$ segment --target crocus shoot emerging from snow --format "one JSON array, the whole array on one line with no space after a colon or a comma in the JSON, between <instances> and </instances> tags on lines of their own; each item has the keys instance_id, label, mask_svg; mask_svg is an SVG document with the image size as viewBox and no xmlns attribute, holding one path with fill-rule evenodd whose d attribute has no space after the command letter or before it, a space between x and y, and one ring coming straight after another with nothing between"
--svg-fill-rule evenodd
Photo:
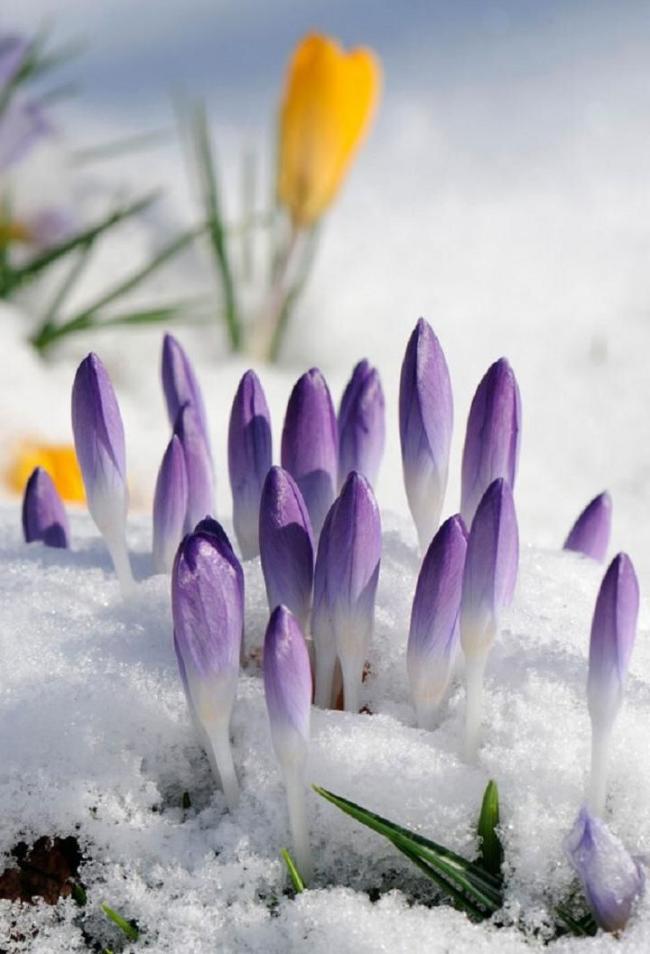
<instances>
[{"instance_id":1,"label":"crocus shoot emerging from snow","mask_svg":"<svg viewBox=\"0 0 650 954\"><path fill-rule=\"evenodd\" d=\"M272 464L272 444L270 414L262 386L254 371L250 370L242 376L231 410L228 438L228 463L233 502L233 524L243 559L251 558L259 554L259 515L261 494L265 479Z\"/></svg>"},{"instance_id":2,"label":"crocus shoot emerging from snow","mask_svg":"<svg viewBox=\"0 0 650 954\"><path fill-rule=\"evenodd\" d=\"M193 404L187 402L179 409L174 428L174 434L178 437L183 451L187 481L187 509L185 517L185 532L191 532L197 522L209 515L213 515L215 503L214 478L212 463L199 417Z\"/></svg>"},{"instance_id":3,"label":"crocus shoot emerging from snow","mask_svg":"<svg viewBox=\"0 0 650 954\"><path fill-rule=\"evenodd\" d=\"M42 467L37 467L30 476L25 487L22 510L22 524L26 542L41 541L47 546L58 548L69 548L69 527L66 513L60 497L49 474Z\"/></svg>"},{"instance_id":4,"label":"crocus shoot emerging from snow","mask_svg":"<svg viewBox=\"0 0 650 954\"><path fill-rule=\"evenodd\" d=\"M600 562L604 560L606 555L610 537L612 516L612 502L609 494L605 491L593 499L581 513L574 524L564 544L564 549L581 553Z\"/></svg>"},{"instance_id":5,"label":"crocus shoot emerging from snow","mask_svg":"<svg viewBox=\"0 0 650 954\"><path fill-rule=\"evenodd\" d=\"M170 425L175 427L179 412L186 403L192 404L196 412L199 426L202 432L207 450L210 455L210 442L206 411L199 383L191 363L186 353L176 338L170 334L165 334L163 342L161 370L162 383Z\"/></svg>"},{"instance_id":6,"label":"crocus shoot emerging from snow","mask_svg":"<svg viewBox=\"0 0 650 954\"><path fill-rule=\"evenodd\" d=\"M177 549L183 535L188 502L188 486L185 459L182 446L178 437L173 435L167 447L160 466L155 489L153 511L153 567L155 573L170 573Z\"/></svg>"},{"instance_id":7,"label":"crocus shoot emerging from snow","mask_svg":"<svg viewBox=\"0 0 650 954\"><path fill-rule=\"evenodd\" d=\"M371 485L375 486L384 450L385 438L385 400L378 371L364 359L357 364L342 396L338 416L338 484L340 490L349 472L354 470L366 477Z\"/></svg>"}]
</instances>

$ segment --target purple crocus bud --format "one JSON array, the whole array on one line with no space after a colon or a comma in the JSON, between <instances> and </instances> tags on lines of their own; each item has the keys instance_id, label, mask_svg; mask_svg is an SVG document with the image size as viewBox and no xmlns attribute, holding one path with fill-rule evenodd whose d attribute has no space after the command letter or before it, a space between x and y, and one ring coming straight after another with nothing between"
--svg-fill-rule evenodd
<instances>
[{"instance_id":1,"label":"purple crocus bud","mask_svg":"<svg viewBox=\"0 0 650 954\"><path fill-rule=\"evenodd\" d=\"M131 588L133 581L126 543L126 518L128 506L128 492L126 480L126 459L123 423L114 390L105 368L96 354L90 353L81 363L76 373L72 391L72 425L76 452L83 478L89 511L108 547L123 592Z\"/></svg>"},{"instance_id":2,"label":"purple crocus bud","mask_svg":"<svg viewBox=\"0 0 650 954\"><path fill-rule=\"evenodd\" d=\"M455 515L444 522L433 539L424 558L418 579L412 609L407 654L407 663L410 685L420 728L431 728L438 707L448 686L459 647L459 616L467 541L467 532L460 515Z\"/></svg>"},{"instance_id":3,"label":"purple crocus bud","mask_svg":"<svg viewBox=\"0 0 650 954\"><path fill-rule=\"evenodd\" d=\"M378 372L364 359L356 365L343 394L338 415L338 486L342 486L349 472L354 470L364 475L374 487L376 482L384 450L385 436L385 400Z\"/></svg>"},{"instance_id":4,"label":"purple crocus bud","mask_svg":"<svg viewBox=\"0 0 650 954\"><path fill-rule=\"evenodd\" d=\"M453 400L448 367L440 344L430 325L420 317L409 340L401 369L399 403L399 421L404 483L409 506L417 531L421 549L425 550L438 527L447 484L449 458L453 421Z\"/></svg>"},{"instance_id":5,"label":"purple crocus bud","mask_svg":"<svg viewBox=\"0 0 650 954\"><path fill-rule=\"evenodd\" d=\"M632 562L625 553L619 553L610 564L601 583L592 620L587 689L588 703L592 726L592 756L590 806L593 812L601 815L605 806L609 741L611 731L622 702L626 677L635 640L639 605L639 586Z\"/></svg>"},{"instance_id":6,"label":"purple crocus bud","mask_svg":"<svg viewBox=\"0 0 650 954\"><path fill-rule=\"evenodd\" d=\"M187 509L188 485L183 448L178 437L173 435L167 447L160 466L155 489L153 512L153 566L156 573L170 573L176 552L183 534Z\"/></svg>"},{"instance_id":7,"label":"purple crocus bud","mask_svg":"<svg viewBox=\"0 0 650 954\"><path fill-rule=\"evenodd\" d=\"M294 850L300 873L307 881L311 876L311 856L305 808L304 773L308 753L312 691L312 679L309 655L300 625L291 612L284 606L278 606L272 612L265 637L263 653L263 669L265 693L273 745L285 782Z\"/></svg>"},{"instance_id":8,"label":"purple crocus bud","mask_svg":"<svg viewBox=\"0 0 650 954\"><path fill-rule=\"evenodd\" d=\"M249 370L242 377L231 410L228 439L228 463L233 502L233 522L242 555L246 560L259 554L259 512L262 487L272 463L272 440L269 408L260 382L254 371Z\"/></svg>"},{"instance_id":9,"label":"purple crocus bud","mask_svg":"<svg viewBox=\"0 0 650 954\"><path fill-rule=\"evenodd\" d=\"M593 499L581 513L574 524L564 544L564 549L581 553L600 562L605 559L610 537L612 514L612 502L609 494L605 491Z\"/></svg>"},{"instance_id":10,"label":"purple crocus bud","mask_svg":"<svg viewBox=\"0 0 650 954\"><path fill-rule=\"evenodd\" d=\"M181 676L191 712L201 729L215 777L221 780L228 808L232 809L238 800L238 784L233 762L229 734L231 716L236 693L244 619L244 598L243 577L233 564L233 554L226 536L201 530L185 537L178 549L172 572L172 609L175 647Z\"/></svg>"},{"instance_id":11,"label":"purple crocus bud","mask_svg":"<svg viewBox=\"0 0 650 954\"><path fill-rule=\"evenodd\" d=\"M379 510L371 487L366 478L353 471L348 477L328 517L327 542L318 556L327 562L318 572L319 577L324 574L324 597L342 671L345 709L357 712L360 706L360 692L363 673L374 622L374 608L381 556L381 528ZM316 655L318 660L319 645L316 641Z\"/></svg>"},{"instance_id":12,"label":"purple crocus bud","mask_svg":"<svg viewBox=\"0 0 650 954\"><path fill-rule=\"evenodd\" d=\"M314 551L312 531L309 515L301 493L296 483L288 472L280 467L274 466L269 471L262 490L259 515L259 538L262 567L270 610L283 603L289 608L305 629L308 625L312 594Z\"/></svg>"},{"instance_id":13,"label":"purple crocus bud","mask_svg":"<svg viewBox=\"0 0 650 954\"><path fill-rule=\"evenodd\" d=\"M28 41L23 37L16 35L3 35L0 39L0 91L12 81L21 67L27 55L29 47Z\"/></svg>"},{"instance_id":14,"label":"purple crocus bud","mask_svg":"<svg viewBox=\"0 0 650 954\"><path fill-rule=\"evenodd\" d=\"M170 334L165 334L163 342L161 370L162 382L170 425L175 428L180 410L187 402L194 406L198 422L211 461L211 449L206 411L201 390L192 365L186 353L176 338Z\"/></svg>"},{"instance_id":15,"label":"purple crocus bud","mask_svg":"<svg viewBox=\"0 0 650 954\"><path fill-rule=\"evenodd\" d=\"M630 917L635 902L643 893L645 885L645 875L641 866L629 853L620 839L611 832L602 820L591 815L587 808L583 806L571 832L565 840L565 848L569 860L580 880L589 906L599 927L608 932L619 932L624 929Z\"/></svg>"},{"instance_id":16,"label":"purple crocus bud","mask_svg":"<svg viewBox=\"0 0 650 954\"><path fill-rule=\"evenodd\" d=\"M314 585L313 606L311 620L311 631L315 654L315 689L314 700L316 705L322 708L329 708L335 706L334 678L337 659L337 648L332 616L332 606L328 597L329 547L331 522L336 506L336 501L329 510L324 522L319 539L314 571Z\"/></svg>"},{"instance_id":17,"label":"purple crocus bud","mask_svg":"<svg viewBox=\"0 0 650 954\"><path fill-rule=\"evenodd\" d=\"M491 365L479 384L472 401L468 418L462 463L461 511L466 524L470 524L480 500L491 483L498 478L504 477L514 490L520 442L521 418L521 406L519 390L513 370L504 357Z\"/></svg>"},{"instance_id":18,"label":"purple crocus bud","mask_svg":"<svg viewBox=\"0 0 650 954\"><path fill-rule=\"evenodd\" d=\"M185 531L189 533L200 519L214 513L214 479L211 459L199 418L193 404L187 403L180 408L174 427L174 433L178 438L182 447L186 466L188 500L185 521Z\"/></svg>"},{"instance_id":19,"label":"purple crocus bud","mask_svg":"<svg viewBox=\"0 0 650 954\"><path fill-rule=\"evenodd\" d=\"M22 510L22 524L26 542L41 541L47 546L58 548L69 548L69 529L67 517L62 501L50 476L42 467L37 467L30 476L25 487Z\"/></svg>"},{"instance_id":20,"label":"purple crocus bud","mask_svg":"<svg viewBox=\"0 0 650 954\"><path fill-rule=\"evenodd\" d=\"M466 739L466 756L470 759L474 757L478 743L481 716L483 676L488 653L497 633L501 611L511 602L517 578L519 552L517 519L510 485L507 480L500 478L491 483L481 499L473 520L468 542L463 580L460 623L461 643L465 657L467 688Z\"/></svg>"},{"instance_id":21,"label":"purple crocus bud","mask_svg":"<svg viewBox=\"0 0 650 954\"><path fill-rule=\"evenodd\" d=\"M290 395L284 422L281 447L281 465L292 475L299 487L308 509L314 534L318 536L327 512L335 497L338 464L336 420L331 398L325 379L318 369L313 368L300 377Z\"/></svg>"}]
</instances>

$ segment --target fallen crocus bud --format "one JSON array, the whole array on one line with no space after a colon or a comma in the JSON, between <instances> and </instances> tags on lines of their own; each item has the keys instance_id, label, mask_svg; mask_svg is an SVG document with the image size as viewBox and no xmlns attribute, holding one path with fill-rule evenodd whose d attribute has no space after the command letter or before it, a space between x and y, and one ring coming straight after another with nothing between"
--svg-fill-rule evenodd
<instances>
[{"instance_id":1,"label":"fallen crocus bud","mask_svg":"<svg viewBox=\"0 0 650 954\"><path fill-rule=\"evenodd\" d=\"M592 812L601 814L605 807L609 745L611 732L623 699L625 682L635 639L639 604L639 586L632 562L626 554L620 552L610 564L601 583L592 620L587 688L588 704L592 727L592 755L589 805Z\"/></svg>"},{"instance_id":2,"label":"fallen crocus bud","mask_svg":"<svg viewBox=\"0 0 650 954\"><path fill-rule=\"evenodd\" d=\"M409 506L417 530L421 551L426 550L439 524L447 485L449 458L453 421L453 400L449 372L442 349L431 327L424 319L420 318L409 340L401 369L399 403L399 422L404 483Z\"/></svg>"},{"instance_id":3,"label":"fallen crocus bud","mask_svg":"<svg viewBox=\"0 0 650 954\"><path fill-rule=\"evenodd\" d=\"M480 733L484 671L489 651L497 634L501 612L511 601L516 583L519 552L517 519L510 484L500 477L490 485L481 499L472 523L468 541L463 579L460 623L461 643L465 658L466 684L466 713L465 746L466 757L471 760L475 757Z\"/></svg>"},{"instance_id":4,"label":"fallen crocus bud","mask_svg":"<svg viewBox=\"0 0 650 954\"><path fill-rule=\"evenodd\" d=\"M455 515L444 522L433 539L424 558L418 579L412 609L407 654L407 665L412 697L416 709L418 724L421 728L432 728L435 714L448 686L459 647L459 616L467 541L467 533L460 515Z\"/></svg>"},{"instance_id":5,"label":"fallen crocus bud","mask_svg":"<svg viewBox=\"0 0 650 954\"><path fill-rule=\"evenodd\" d=\"M519 390L513 370L504 357L491 365L479 384L472 401L468 418L462 463L461 511L464 519L469 527L480 500L491 483L498 478L505 477L514 491L520 442L521 420L521 406Z\"/></svg>"},{"instance_id":6,"label":"fallen crocus bud","mask_svg":"<svg viewBox=\"0 0 650 954\"><path fill-rule=\"evenodd\" d=\"M178 549L172 572L172 610L174 630L174 643L180 672L191 713L198 727L216 778L221 781L227 805L232 810L238 801L239 787L232 757L230 738L230 721L236 693L244 619L244 597L243 572L233 562L234 555L226 535L217 523L218 532L201 529L185 537Z\"/></svg>"},{"instance_id":7,"label":"fallen crocus bud","mask_svg":"<svg viewBox=\"0 0 650 954\"><path fill-rule=\"evenodd\" d=\"M203 396L193 367L186 353L176 338L170 334L166 334L163 341L161 369L162 383L170 425L174 428L181 408L188 403L192 404L196 411L199 425L203 435L206 447L211 458L209 431Z\"/></svg>"},{"instance_id":8,"label":"fallen crocus bud","mask_svg":"<svg viewBox=\"0 0 650 954\"><path fill-rule=\"evenodd\" d=\"M384 450L385 438L385 400L378 372L364 359L356 365L342 397L338 415L338 487L342 486L348 474L353 470L362 474L375 486Z\"/></svg>"},{"instance_id":9,"label":"fallen crocus bud","mask_svg":"<svg viewBox=\"0 0 650 954\"><path fill-rule=\"evenodd\" d=\"M310 729L310 710L312 694L312 677L309 657L303 633L297 620L285 606L278 606L273 610L266 632L263 651L263 670L265 693L273 745L283 776L287 794L290 824L296 861L304 881L311 879L312 867L308 828L305 809L305 790L304 775L308 752Z\"/></svg>"},{"instance_id":10,"label":"fallen crocus bud","mask_svg":"<svg viewBox=\"0 0 650 954\"><path fill-rule=\"evenodd\" d=\"M334 503L326 525L327 540L318 552L317 561L324 562L315 572L319 579L318 612L322 613L331 628L342 673L345 710L359 712L363 672L374 623L374 609L381 557L381 528L379 511L370 483L362 476L353 471L348 476L340 495ZM317 626L313 632L315 643L317 672L320 665L318 659L321 648L320 631ZM332 650L325 649L327 656Z\"/></svg>"},{"instance_id":11,"label":"fallen crocus bud","mask_svg":"<svg viewBox=\"0 0 650 954\"><path fill-rule=\"evenodd\" d=\"M33 471L26 484L22 508L22 525L26 542L41 541L47 546L58 548L69 548L69 529L67 517L62 501L49 474L39 466Z\"/></svg>"},{"instance_id":12,"label":"fallen crocus bud","mask_svg":"<svg viewBox=\"0 0 650 954\"><path fill-rule=\"evenodd\" d=\"M599 927L608 932L619 932L624 929L630 917L635 902L643 893L645 885L645 875L641 866L629 853L620 839L613 834L602 820L590 814L587 808L583 806L572 830L565 840L565 849L569 860L580 880L589 906Z\"/></svg>"},{"instance_id":13,"label":"fallen crocus bud","mask_svg":"<svg viewBox=\"0 0 650 954\"><path fill-rule=\"evenodd\" d=\"M126 542L126 518L128 506L128 490L126 480L126 456L123 423L114 390L106 370L97 355L91 353L79 364L72 390L72 424L76 453L82 473L89 512L107 544L123 593L134 585Z\"/></svg>"},{"instance_id":14,"label":"fallen crocus bud","mask_svg":"<svg viewBox=\"0 0 650 954\"><path fill-rule=\"evenodd\" d=\"M184 452L179 438L174 434L167 447L161 463L156 484L153 509L153 542L152 553L154 573L170 573L179 543L183 535L187 510L188 486Z\"/></svg>"},{"instance_id":15,"label":"fallen crocus bud","mask_svg":"<svg viewBox=\"0 0 650 954\"><path fill-rule=\"evenodd\" d=\"M318 369L313 368L299 378L290 395L285 417L281 445L281 464L294 478L302 494L309 513L314 534L318 536L327 512L335 497L338 464L336 419L329 390L324 377Z\"/></svg>"},{"instance_id":16,"label":"fallen crocus bud","mask_svg":"<svg viewBox=\"0 0 650 954\"><path fill-rule=\"evenodd\" d=\"M228 456L229 472L233 501L233 523L243 558L247 559L259 555L259 512L262 489L267 474L272 464L272 441L269 408L260 382L254 371L250 370L242 376L231 410L228 439Z\"/></svg>"},{"instance_id":17,"label":"fallen crocus bud","mask_svg":"<svg viewBox=\"0 0 650 954\"><path fill-rule=\"evenodd\" d=\"M287 606L306 630L311 607L314 562L312 529L308 512L300 490L290 474L282 468L275 466L269 470L262 491L259 515L259 536L261 561L270 611L280 604Z\"/></svg>"},{"instance_id":18,"label":"fallen crocus bud","mask_svg":"<svg viewBox=\"0 0 650 954\"><path fill-rule=\"evenodd\" d=\"M581 553L600 562L605 559L610 538L612 514L612 502L609 494L605 491L593 499L581 513L574 524L564 544L564 549Z\"/></svg>"},{"instance_id":19,"label":"fallen crocus bud","mask_svg":"<svg viewBox=\"0 0 650 954\"><path fill-rule=\"evenodd\" d=\"M193 405L188 403L180 408L174 427L174 434L178 437L183 451L187 480L187 509L185 519L185 531L190 532L201 518L214 514L214 475L210 456L198 415Z\"/></svg>"}]
</instances>

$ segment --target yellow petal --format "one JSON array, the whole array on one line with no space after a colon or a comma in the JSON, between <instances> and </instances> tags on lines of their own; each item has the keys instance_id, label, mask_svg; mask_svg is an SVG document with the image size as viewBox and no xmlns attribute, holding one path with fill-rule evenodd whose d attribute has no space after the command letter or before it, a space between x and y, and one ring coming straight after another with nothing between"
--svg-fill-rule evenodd
<instances>
[{"instance_id":1,"label":"yellow petal","mask_svg":"<svg viewBox=\"0 0 650 954\"><path fill-rule=\"evenodd\" d=\"M39 466L47 470L62 498L70 502L83 502L85 498L82 478L73 445L42 444L25 441L16 448L5 476L7 486L17 493L22 493L26 483L33 470Z\"/></svg>"},{"instance_id":2,"label":"yellow petal","mask_svg":"<svg viewBox=\"0 0 650 954\"><path fill-rule=\"evenodd\" d=\"M280 134L277 190L279 198L288 208L294 224L305 227L317 220L334 198L369 125L378 96L380 81L380 65L372 51L361 47L347 53L334 41L321 35L314 34L306 37L297 47L290 63L280 117Z\"/></svg>"}]
</instances>

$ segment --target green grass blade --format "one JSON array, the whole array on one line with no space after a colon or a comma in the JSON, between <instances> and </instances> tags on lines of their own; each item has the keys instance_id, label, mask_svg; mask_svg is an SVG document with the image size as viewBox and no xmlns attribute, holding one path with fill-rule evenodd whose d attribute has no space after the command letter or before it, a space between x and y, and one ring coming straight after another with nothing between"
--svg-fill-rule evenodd
<instances>
[{"instance_id":1,"label":"green grass blade","mask_svg":"<svg viewBox=\"0 0 650 954\"><path fill-rule=\"evenodd\" d=\"M283 848L280 853L286 865L294 890L299 894L305 890L304 882L293 859L288 850Z\"/></svg>"},{"instance_id":2,"label":"green grass blade","mask_svg":"<svg viewBox=\"0 0 650 954\"><path fill-rule=\"evenodd\" d=\"M480 841L480 863L487 871L496 876L500 875L503 858L503 848L496 830L500 820L499 799L498 788L494 781L490 779L484 793L477 829Z\"/></svg>"},{"instance_id":3,"label":"green grass blade","mask_svg":"<svg viewBox=\"0 0 650 954\"><path fill-rule=\"evenodd\" d=\"M133 921L127 920L121 915L108 906L104 901L101 906L102 910L108 919L116 925L130 941L136 941L140 938L140 933L136 925Z\"/></svg>"},{"instance_id":4,"label":"green grass blade","mask_svg":"<svg viewBox=\"0 0 650 954\"><path fill-rule=\"evenodd\" d=\"M269 359L275 363L278 357L282 343L285 337L291 314L296 303L302 294L307 283L316 254L320 232L318 223L312 228L306 237L304 252L298 273L293 283L287 292L274 330L269 352Z\"/></svg>"},{"instance_id":5,"label":"green grass blade","mask_svg":"<svg viewBox=\"0 0 650 954\"><path fill-rule=\"evenodd\" d=\"M171 136L171 130L164 128L123 137L74 151L71 156L72 161L79 165L92 162L103 161L124 155L156 147L168 141Z\"/></svg>"}]
</instances>

